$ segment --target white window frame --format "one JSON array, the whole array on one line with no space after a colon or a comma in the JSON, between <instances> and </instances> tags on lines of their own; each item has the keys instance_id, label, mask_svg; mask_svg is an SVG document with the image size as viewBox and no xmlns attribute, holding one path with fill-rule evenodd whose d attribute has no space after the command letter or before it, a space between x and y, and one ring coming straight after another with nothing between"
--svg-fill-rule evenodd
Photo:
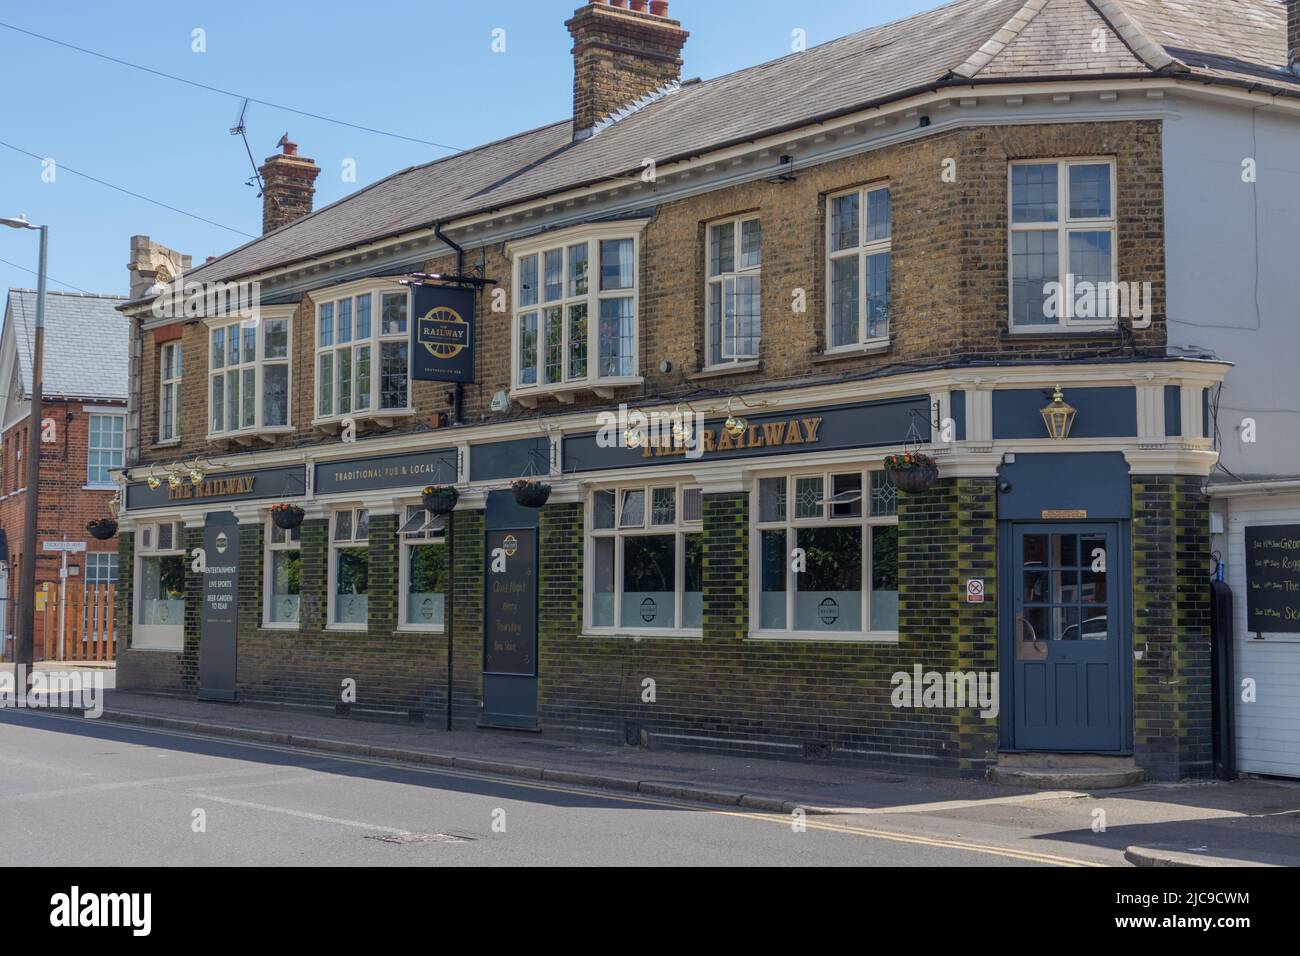
<instances>
[{"instance_id":1,"label":"white window frame","mask_svg":"<svg viewBox=\"0 0 1300 956\"><path fill-rule=\"evenodd\" d=\"M888 348L891 340L893 320L892 194L890 194L890 234L886 239L867 241L867 216L870 194L882 191L890 193L890 182L878 182L828 194L826 199L824 237L826 257L825 280L825 354L831 354ZM855 342L833 345L833 279L835 261L856 257L858 262L858 330ZM869 337L868 308L867 262L870 257L886 253L890 255L890 280L889 291L890 311L885 334L881 336ZM858 225L858 245L833 251L833 207L835 200L855 194L859 196Z\"/></svg>"},{"instance_id":2,"label":"white window frame","mask_svg":"<svg viewBox=\"0 0 1300 956\"><path fill-rule=\"evenodd\" d=\"M444 633L446 629L445 615L448 607L444 597L444 622L442 626L417 623L408 620L408 578L413 550L420 547L439 546L444 547L448 576L451 571L451 563L446 532L446 518L431 516L424 512L428 520L422 532L400 534L400 543L398 592L399 598L399 629L424 633ZM423 504L407 503L401 507L399 530L413 519L409 512L417 507L423 512Z\"/></svg>"},{"instance_id":3,"label":"white window frame","mask_svg":"<svg viewBox=\"0 0 1300 956\"><path fill-rule=\"evenodd\" d=\"M646 223L639 221L578 227L554 232L508 245L507 254L511 260L512 290L511 333L511 398L527 405L535 405L542 396L553 396L571 402L574 392L589 391L610 399L616 388L641 384L640 366L641 302L641 235ZM600 366L599 330L601 301L630 298L632 304L631 375L598 375ZM631 289L600 290L600 256L601 242L629 239L632 243L633 280ZM568 312L570 305L587 304L587 362L585 376L569 376L569 333ZM545 311L557 307L562 307L561 381L543 384L545 364ZM531 313L537 314L537 382L521 384L520 347L520 325L522 318ZM569 296L570 247L587 245L587 294ZM561 299L545 300L545 253L562 250L563 287ZM538 263L538 295L536 304L522 305L522 260L536 254Z\"/></svg>"},{"instance_id":4,"label":"white window frame","mask_svg":"<svg viewBox=\"0 0 1300 956\"><path fill-rule=\"evenodd\" d=\"M111 476L111 471L123 469L125 457L126 412L91 409L87 409L87 450L86 489L116 489L117 487ZM115 449L93 444L92 439L92 425L96 418L115 419L121 422L122 448ZM92 474L91 455L97 452L101 453L106 452L118 452L119 457L116 465L110 465L108 478L96 481Z\"/></svg>"},{"instance_id":5,"label":"white window frame","mask_svg":"<svg viewBox=\"0 0 1300 956\"><path fill-rule=\"evenodd\" d=\"M368 607L369 589L367 593L367 620L365 624L351 623L339 623L335 621L338 568L338 551L345 549L369 549L368 532L365 538L356 538L359 522L359 516L364 513L366 517L368 531L370 516L369 509L363 506L339 506L329 512L329 519L327 527L328 539L328 592L326 630L361 632L368 630L370 617ZM336 541L336 523L341 513L351 513L352 537L344 541Z\"/></svg>"},{"instance_id":6,"label":"white window frame","mask_svg":"<svg viewBox=\"0 0 1300 956\"><path fill-rule=\"evenodd\" d=\"M148 625L141 623L143 566L146 558L181 557L183 563L186 554L184 540L185 529L182 521L176 519L152 520L137 527L135 540L137 544L134 563L132 649L180 652L184 646L184 613L176 624ZM161 534L160 529L170 525L171 543L169 547L160 547Z\"/></svg>"},{"instance_id":7,"label":"white window frame","mask_svg":"<svg viewBox=\"0 0 1300 956\"><path fill-rule=\"evenodd\" d=\"M1008 162L1007 179L1007 217L1008 229L1007 252L1008 329L1015 334L1052 334L1071 329L1098 330L1112 330L1118 328L1118 317L1077 319L1072 316L1073 302L1069 296L1062 296L1066 314L1053 323L1038 325L1016 325L1014 320L1014 235L1019 232L1057 232L1058 281L1064 283L1070 267L1069 234L1075 232L1108 232L1111 237L1111 282L1118 282L1118 227L1117 167L1114 157L1092 157L1048 158ZM1057 165L1057 204L1058 216L1056 222L1018 223L1013 222L1013 177L1016 166ZM1070 218L1069 213L1069 168L1078 165L1104 165L1109 166L1111 216L1107 218Z\"/></svg>"},{"instance_id":8,"label":"white window frame","mask_svg":"<svg viewBox=\"0 0 1300 956\"><path fill-rule=\"evenodd\" d=\"M183 350L180 338L162 344L159 351L159 411L158 438L157 444L161 445L178 443L181 439L180 426L181 385L183 374ZM168 415L168 393L171 393L171 407ZM171 435L164 435L170 425Z\"/></svg>"},{"instance_id":9,"label":"white window frame","mask_svg":"<svg viewBox=\"0 0 1300 956\"><path fill-rule=\"evenodd\" d=\"M723 369L740 364L752 364L760 358L762 335L762 223L760 215L756 213L712 221L706 224L704 249L705 265L704 332L705 370ZM733 298L736 282L742 278L754 278L759 284L758 340L753 352L737 353L736 314L733 309L732 337L727 336L726 289L731 284ZM713 274L711 253L714 231L728 225L733 225L733 270ZM757 266L742 267L742 236L744 225L758 222L760 230L759 259ZM720 311L720 356L710 354L711 344L709 328L710 318L710 303L716 289L722 305Z\"/></svg>"},{"instance_id":10,"label":"white window frame","mask_svg":"<svg viewBox=\"0 0 1300 956\"><path fill-rule=\"evenodd\" d=\"M257 316L210 323L207 339L208 393L207 436L210 441L251 435L288 433L294 431L292 413L293 375L292 360L294 343L292 310L277 312L262 310ZM284 366L287 371L285 423L281 425L265 424L265 370L272 366ZM237 372L241 384L240 427L232 429L226 418L229 397L223 383L223 429L214 430L214 382L220 377L224 383L231 372ZM285 322L288 349L283 357L267 358L266 353L266 331L269 322ZM245 369L254 371L255 406L254 423L248 426L243 425L242 387ZM255 332L254 359L244 362L242 343L243 329L251 327ZM229 363L229 338L233 328L241 337L240 362L234 366ZM222 366L214 365L214 340L219 332L223 335Z\"/></svg>"},{"instance_id":11,"label":"white window frame","mask_svg":"<svg viewBox=\"0 0 1300 956\"><path fill-rule=\"evenodd\" d=\"M828 642L895 643L899 640L899 631L870 631L872 587L872 538L875 527L898 527L897 508L893 515L871 515L871 472L883 471L879 466L847 465L787 470L776 470L754 473L750 504L750 638L768 640L798 640ZM858 631L814 631L794 629L795 601L794 575L790 568L789 559L798 530L819 527L858 527L862 529L862 570L860 620L864 627ZM761 626L762 565L762 532L784 530L786 534L786 629L766 629ZM831 517L832 476L860 474L862 483L861 516ZM821 517L796 518L793 497L796 478L823 478L823 502ZM764 522L760 520L760 480L786 478L786 512L784 520Z\"/></svg>"},{"instance_id":12,"label":"white window frame","mask_svg":"<svg viewBox=\"0 0 1300 956\"><path fill-rule=\"evenodd\" d=\"M698 628L683 627L686 552L684 538L688 534L703 534L703 494L697 482L647 479L593 487L586 497L585 509L586 537L583 583L584 633L606 636L684 637L698 639L703 637L703 620ZM675 538L675 559L674 626L669 628L625 627L618 625L622 618L623 541L629 537L662 535L673 534ZM614 626L597 626L593 624L596 540L614 538ZM657 525L652 523L653 490L671 488L675 491L674 523ZM641 527L622 527L624 491L645 491L644 519ZM595 528L595 505L597 493L613 493L615 503L614 528ZM685 519L685 495L688 490L701 492L701 519L689 521ZM701 588L703 593L703 568L701 568Z\"/></svg>"},{"instance_id":13,"label":"white window frame","mask_svg":"<svg viewBox=\"0 0 1300 956\"><path fill-rule=\"evenodd\" d=\"M274 540L278 529L269 515L264 524L264 555L262 627L266 629L289 630L298 630L301 625L301 600L299 606L299 619L294 621L272 621L273 585L274 577L273 554L277 552L299 551L301 560L302 545L301 538L301 525L295 529L283 532L285 538L282 542ZM297 540L292 537L296 532L299 536Z\"/></svg>"},{"instance_id":14,"label":"white window frame","mask_svg":"<svg viewBox=\"0 0 1300 956\"><path fill-rule=\"evenodd\" d=\"M414 305L410 288L391 281L378 283L373 281L349 284L319 294L313 303L312 337L313 376L312 425L336 426L345 419L386 421L414 415L411 374L413 359L410 349ZM406 405L399 408L381 408L382 384L382 346L395 343L407 344ZM406 330L396 333L383 333L383 305L387 296L400 296L406 299ZM357 372L356 349L367 346L370 350L370 385L369 408L357 410ZM338 354L341 349L351 349L351 408L347 411L339 411ZM332 377L331 410L327 415L321 412L321 357L331 353ZM339 303L350 299L354 335L347 343L340 343L337 336ZM370 335L363 338L355 337L357 299L370 297ZM322 315L327 307L331 309L334 328L330 345L321 346Z\"/></svg>"}]
</instances>

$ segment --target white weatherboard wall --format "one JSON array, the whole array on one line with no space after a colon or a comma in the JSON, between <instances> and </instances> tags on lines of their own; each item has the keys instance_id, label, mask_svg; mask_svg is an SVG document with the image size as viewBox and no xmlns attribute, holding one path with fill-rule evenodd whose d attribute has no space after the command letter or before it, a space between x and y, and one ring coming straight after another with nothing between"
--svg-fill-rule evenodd
<instances>
[{"instance_id":1,"label":"white weatherboard wall","mask_svg":"<svg viewBox=\"0 0 1300 956\"><path fill-rule=\"evenodd\" d=\"M1227 580L1234 594L1235 733L1238 769L1243 772L1300 777L1300 634L1265 634L1263 641L1247 632L1245 528L1258 525L1300 524L1300 493L1270 498L1231 499L1227 533ZM1241 702L1243 679L1251 678L1256 684L1256 702Z\"/></svg>"},{"instance_id":2,"label":"white weatherboard wall","mask_svg":"<svg viewBox=\"0 0 1300 956\"><path fill-rule=\"evenodd\" d=\"M1164 144L1168 329L1170 351L1204 350L1233 363L1220 395L1217 434L1223 467L1211 479L1217 485L1236 485L1237 479L1300 478L1300 118L1237 107L1227 107L1179 97L1177 115L1164 123ZM1256 524L1300 524L1300 496L1259 495L1217 498L1214 511L1224 516L1226 536L1216 534L1213 543L1227 564L1227 580L1233 591L1237 769L1243 772L1300 777L1300 635L1267 636L1261 642L1246 632L1245 526ZM1241 702L1241 679L1256 681L1257 703ZM1256 422L1256 442L1243 442L1242 422L1249 418ZM1255 183L1243 181L1243 162L1253 159Z\"/></svg>"},{"instance_id":3,"label":"white weatherboard wall","mask_svg":"<svg viewBox=\"0 0 1300 956\"><path fill-rule=\"evenodd\" d=\"M1177 117L1164 122L1164 145L1168 330L1170 348L1201 347L1237 365L1227 375L1220 399L1219 428L1223 465L1238 476L1300 477L1300 118L1235 107L1224 107L1181 98ZM1257 421L1258 442L1242 443L1239 425L1247 416ZM1244 160L1255 161L1256 183L1242 182ZM1220 471L1215 481L1228 478Z\"/></svg>"}]
</instances>

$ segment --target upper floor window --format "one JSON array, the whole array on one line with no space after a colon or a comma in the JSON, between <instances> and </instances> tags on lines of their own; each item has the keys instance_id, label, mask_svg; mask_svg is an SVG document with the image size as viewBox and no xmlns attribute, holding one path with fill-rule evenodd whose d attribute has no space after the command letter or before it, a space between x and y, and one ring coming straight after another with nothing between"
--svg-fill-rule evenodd
<instances>
[{"instance_id":1,"label":"upper floor window","mask_svg":"<svg viewBox=\"0 0 1300 956\"><path fill-rule=\"evenodd\" d=\"M316 419L326 420L358 415L382 416L387 413L402 413L410 410L409 291L368 292L321 303L317 309Z\"/></svg>"},{"instance_id":2,"label":"upper floor window","mask_svg":"<svg viewBox=\"0 0 1300 956\"><path fill-rule=\"evenodd\" d=\"M702 626L703 560L702 489L668 485L623 487L593 492L590 503L588 568L591 595L588 625L592 628L630 631L699 630Z\"/></svg>"},{"instance_id":3,"label":"upper floor window","mask_svg":"<svg viewBox=\"0 0 1300 956\"><path fill-rule=\"evenodd\" d=\"M709 225L707 241L707 282L706 299L707 319L706 366L713 367L759 358L761 321L761 221L755 217L731 220Z\"/></svg>"},{"instance_id":4,"label":"upper floor window","mask_svg":"<svg viewBox=\"0 0 1300 956\"><path fill-rule=\"evenodd\" d=\"M759 555L759 573L755 577L756 618L759 630L807 635L891 634L898 629L898 591L896 490L884 471L852 471L760 478L756 490L753 555Z\"/></svg>"},{"instance_id":5,"label":"upper floor window","mask_svg":"<svg viewBox=\"0 0 1300 956\"><path fill-rule=\"evenodd\" d=\"M180 386L182 371L182 347L179 341L163 344L160 350L159 378L160 384L159 419L158 442L170 442L180 438Z\"/></svg>"},{"instance_id":6,"label":"upper floor window","mask_svg":"<svg viewBox=\"0 0 1300 956\"><path fill-rule=\"evenodd\" d=\"M1018 330L1058 329L1069 326L1114 326L1109 290L1116 277L1115 167L1113 161L1102 159L1014 162L1009 172L1010 276L1011 328Z\"/></svg>"},{"instance_id":7,"label":"upper floor window","mask_svg":"<svg viewBox=\"0 0 1300 956\"><path fill-rule=\"evenodd\" d=\"M125 416L120 414L93 414L89 415L88 454L88 472L87 483L91 485L113 485L111 470L123 468Z\"/></svg>"},{"instance_id":8,"label":"upper floor window","mask_svg":"<svg viewBox=\"0 0 1300 956\"><path fill-rule=\"evenodd\" d=\"M210 437L289 427L290 319L260 317L210 329Z\"/></svg>"},{"instance_id":9,"label":"upper floor window","mask_svg":"<svg viewBox=\"0 0 1300 956\"><path fill-rule=\"evenodd\" d=\"M857 189L830 197L828 201L827 230L827 276L828 294L827 350L849 349L888 341L890 328L892 257L891 251L892 221L890 192L887 185Z\"/></svg>"},{"instance_id":10,"label":"upper floor window","mask_svg":"<svg viewBox=\"0 0 1300 956\"><path fill-rule=\"evenodd\" d=\"M561 392L583 387L626 384L637 375L639 274L639 228L620 224L617 230L601 229L575 236L534 241L514 247L513 387L516 391Z\"/></svg>"}]
</instances>

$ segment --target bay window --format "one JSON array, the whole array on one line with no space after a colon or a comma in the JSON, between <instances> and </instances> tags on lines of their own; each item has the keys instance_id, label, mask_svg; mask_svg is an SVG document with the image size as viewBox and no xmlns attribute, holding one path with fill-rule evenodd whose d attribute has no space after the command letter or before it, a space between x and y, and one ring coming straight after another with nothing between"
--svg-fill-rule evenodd
<instances>
[{"instance_id":1,"label":"bay window","mask_svg":"<svg viewBox=\"0 0 1300 956\"><path fill-rule=\"evenodd\" d=\"M368 585L370 558L368 544L369 520L368 511L364 509L348 509L334 513L331 520L329 617L330 625L351 629L364 629L368 621Z\"/></svg>"},{"instance_id":2,"label":"bay window","mask_svg":"<svg viewBox=\"0 0 1300 956\"><path fill-rule=\"evenodd\" d=\"M212 328L209 332L209 438L290 428L290 367L291 319L286 316L274 318L261 316Z\"/></svg>"},{"instance_id":3,"label":"bay window","mask_svg":"<svg viewBox=\"0 0 1300 956\"><path fill-rule=\"evenodd\" d=\"M759 634L787 633L802 636L894 636L898 626L898 594L896 490L884 471L845 470L759 478L755 488L753 553L758 556L758 573L755 577L755 617Z\"/></svg>"},{"instance_id":4,"label":"bay window","mask_svg":"<svg viewBox=\"0 0 1300 956\"><path fill-rule=\"evenodd\" d=\"M1010 325L1014 331L1051 331L1069 327L1114 328L1117 316L1111 314L1110 286L1116 279L1115 166L1107 159L1013 162L1009 169ZM1078 307L1072 290L1085 288L1096 294L1079 298L1084 307Z\"/></svg>"},{"instance_id":5,"label":"bay window","mask_svg":"<svg viewBox=\"0 0 1300 956\"><path fill-rule=\"evenodd\" d=\"M892 216L890 192L886 185L856 189L829 197L827 220L827 350L849 349L888 343L890 328L892 263Z\"/></svg>"},{"instance_id":6,"label":"bay window","mask_svg":"<svg viewBox=\"0 0 1300 956\"><path fill-rule=\"evenodd\" d=\"M316 421L336 420L351 416L381 417L410 412L409 291L375 290L321 302L317 308L316 351Z\"/></svg>"},{"instance_id":7,"label":"bay window","mask_svg":"<svg viewBox=\"0 0 1300 956\"><path fill-rule=\"evenodd\" d=\"M512 246L514 298L512 345L513 390L525 401L535 394L572 392L584 387L595 389L626 384L638 374L637 356L639 277L639 228L621 224L614 230L607 228L569 232Z\"/></svg>"},{"instance_id":8,"label":"bay window","mask_svg":"<svg viewBox=\"0 0 1300 956\"><path fill-rule=\"evenodd\" d=\"M279 528L269 519L266 528L266 547L264 592L266 596L264 620L266 625L272 627L296 626L299 621L301 582L301 526L288 530Z\"/></svg>"},{"instance_id":9,"label":"bay window","mask_svg":"<svg viewBox=\"0 0 1300 956\"><path fill-rule=\"evenodd\" d=\"M621 633L644 631L699 631L702 627L702 561L703 557L702 494L700 489L670 485L635 486L595 491L589 500L587 579L591 584L588 627L595 631L605 630Z\"/></svg>"},{"instance_id":10,"label":"bay window","mask_svg":"<svg viewBox=\"0 0 1300 956\"><path fill-rule=\"evenodd\" d=\"M182 373L182 344L178 341L163 344L159 352L159 420L158 443L166 443L176 441L180 436L180 385Z\"/></svg>"},{"instance_id":11,"label":"bay window","mask_svg":"<svg viewBox=\"0 0 1300 956\"><path fill-rule=\"evenodd\" d=\"M707 231L706 346L706 367L714 367L759 358L761 314L761 224L759 218L751 217L712 224Z\"/></svg>"},{"instance_id":12,"label":"bay window","mask_svg":"<svg viewBox=\"0 0 1300 956\"><path fill-rule=\"evenodd\" d=\"M132 647L152 649L180 650L183 646L183 630L185 611L185 553L181 525L178 521L144 524L138 531L137 582L138 602Z\"/></svg>"},{"instance_id":13,"label":"bay window","mask_svg":"<svg viewBox=\"0 0 1300 956\"><path fill-rule=\"evenodd\" d=\"M431 516L421 504L406 507L404 523L399 532L402 540L401 567L401 626L441 632L445 627L445 597L448 580L448 557L445 536L446 518Z\"/></svg>"}]
</instances>

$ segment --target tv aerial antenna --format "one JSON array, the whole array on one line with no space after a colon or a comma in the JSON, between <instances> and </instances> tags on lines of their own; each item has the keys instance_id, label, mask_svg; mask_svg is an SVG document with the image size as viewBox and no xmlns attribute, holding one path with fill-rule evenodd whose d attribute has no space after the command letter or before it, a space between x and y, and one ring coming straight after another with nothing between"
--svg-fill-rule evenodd
<instances>
[{"instance_id":1,"label":"tv aerial antenna","mask_svg":"<svg viewBox=\"0 0 1300 956\"><path fill-rule=\"evenodd\" d=\"M232 136L237 135L242 138L254 174L246 181L246 185L252 186L256 185L258 192L258 198L262 197L264 189L263 182L246 135L245 115L249 101L246 97L242 103L240 111L235 126L231 127L229 131Z\"/></svg>"}]
</instances>

